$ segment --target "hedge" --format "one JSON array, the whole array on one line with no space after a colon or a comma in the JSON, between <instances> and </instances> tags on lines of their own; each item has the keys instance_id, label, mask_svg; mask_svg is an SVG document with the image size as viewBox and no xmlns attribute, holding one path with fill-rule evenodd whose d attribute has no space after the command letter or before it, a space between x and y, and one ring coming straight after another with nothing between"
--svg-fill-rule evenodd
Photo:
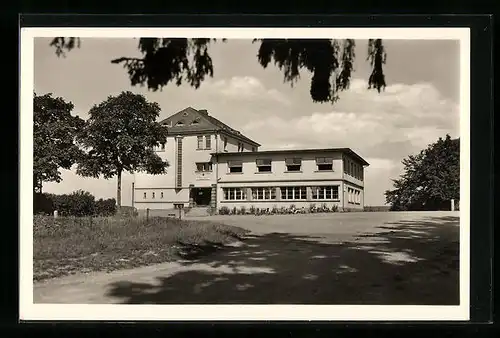
<instances>
[{"instance_id":1,"label":"hedge","mask_svg":"<svg viewBox=\"0 0 500 338\"><path fill-rule=\"evenodd\" d=\"M37 193L34 194L34 214L41 214L52 215L56 209L59 215L64 216L110 216L116 214L116 202L114 198L106 199L100 199L96 201L94 196L90 193L82 190L78 190L70 194L64 194L60 195L44 193L43 194Z\"/></svg>"}]
</instances>

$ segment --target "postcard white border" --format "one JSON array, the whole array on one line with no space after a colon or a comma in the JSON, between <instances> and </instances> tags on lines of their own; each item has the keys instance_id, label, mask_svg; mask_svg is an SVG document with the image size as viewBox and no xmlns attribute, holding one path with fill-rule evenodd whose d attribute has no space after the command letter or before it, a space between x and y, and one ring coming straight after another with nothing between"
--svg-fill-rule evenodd
<instances>
[{"instance_id":1,"label":"postcard white border","mask_svg":"<svg viewBox=\"0 0 500 338\"><path fill-rule=\"evenodd\" d=\"M117 321L134 320L198 321L202 320L245 321L251 320L266 321L271 320L374 321L426 321L441 320L452 321L469 319L469 303L470 243L469 239L470 141L470 34L469 28L202 28L21 28L20 61L21 106L20 125L20 256L20 320L110 320ZM33 223L32 186L33 117L32 113L34 78L34 37L57 37L55 36L108 38L155 37L200 37L239 39L268 38L343 38L366 39L375 37L386 39L460 39L460 136L461 140L460 193L460 306L376 306L328 305L100 305L78 304L33 304Z\"/></svg>"}]
</instances>

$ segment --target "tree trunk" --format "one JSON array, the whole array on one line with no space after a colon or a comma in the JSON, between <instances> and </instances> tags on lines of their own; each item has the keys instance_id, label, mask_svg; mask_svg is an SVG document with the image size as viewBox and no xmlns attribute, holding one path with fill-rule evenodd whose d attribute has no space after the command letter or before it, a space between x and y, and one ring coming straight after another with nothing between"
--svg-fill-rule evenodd
<instances>
[{"instance_id":1,"label":"tree trunk","mask_svg":"<svg viewBox=\"0 0 500 338\"><path fill-rule=\"evenodd\" d=\"M121 174L122 174L121 170L119 170L117 176L117 207L118 211L120 210L121 206Z\"/></svg>"}]
</instances>

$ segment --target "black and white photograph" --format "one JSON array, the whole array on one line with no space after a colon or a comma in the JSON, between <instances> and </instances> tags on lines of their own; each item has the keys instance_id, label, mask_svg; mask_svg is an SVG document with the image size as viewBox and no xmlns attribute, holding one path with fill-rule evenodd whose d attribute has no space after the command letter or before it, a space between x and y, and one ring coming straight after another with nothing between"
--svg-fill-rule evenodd
<instances>
[{"instance_id":1,"label":"black and white photograph","mask_svg":"<svg viewBox=\"0 0 500 338\"><path fill-rule=\"evenodd\" d=\"M21 169L21 244L20 313L23 319L60 320L467 320L469 315L469 30L464 28L319 28L159 29L121 28L22 28L21 33Z\"/></svg>"}]
</instances>

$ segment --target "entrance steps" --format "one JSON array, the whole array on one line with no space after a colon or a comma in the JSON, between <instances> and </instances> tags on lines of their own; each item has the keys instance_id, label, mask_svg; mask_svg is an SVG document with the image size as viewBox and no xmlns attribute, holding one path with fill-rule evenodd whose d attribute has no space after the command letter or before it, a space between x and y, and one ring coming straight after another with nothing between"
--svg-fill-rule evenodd
<instances>
[{"instance_id":1,"label":"entrance steps","mask_svg":"<svg viewBox=\"0 0 500 338\"><path fill-rule=\"evenodd\" d=\"M199 217L210 216L209 209L209 207L207 206L201 206L197 207L193 207L189 209L190 210L186 212L186 216L193 217Z\"/></svg>"}]
</instances>

